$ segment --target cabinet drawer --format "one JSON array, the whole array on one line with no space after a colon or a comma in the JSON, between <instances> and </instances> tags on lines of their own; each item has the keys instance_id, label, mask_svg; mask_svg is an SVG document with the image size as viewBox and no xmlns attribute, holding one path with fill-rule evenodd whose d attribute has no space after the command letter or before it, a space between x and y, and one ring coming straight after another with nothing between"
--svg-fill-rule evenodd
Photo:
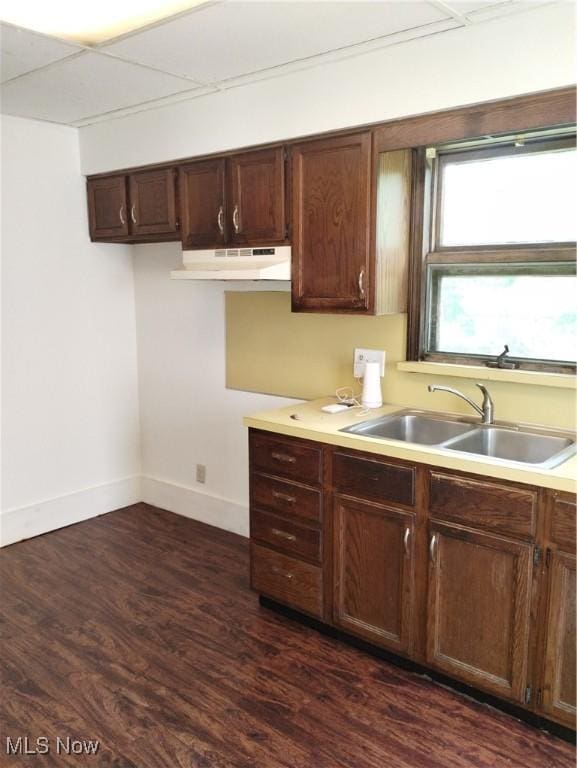
<instances>
[{"instance_id":1,"label":"cabinet drawer","mask_svg":"<svg viewBox=\"0 0 577 768\"><path fill-rule=\"evenodd\" d=\"M309 528L278 516L257 510L251 510L250 521L250 529L251 537L265 544L269 544L290 554L308 559L318 563L321 563L321 533L319 529Z\"/></svg>"},{"instance_id":2,"label":"cabinet drawer","mask_svg":"<svg viewBox=\"0 0 577 768\"><path fill-rule=\"evenodd\" d=\"M273 551L251 541L251 585L254 590L280 602L296 608L317 617L322 617L322 577L320 568Z\"/></svg>"},{"instance_id":3,"label":"cabinet drawer","mask_svg":"<svg viewBox=\"0 0 577 768\"><path fill-rule=\"evenodd\" d=\"M252 474L250 481L250 498L251 508L258 507L315 522L321 521L321 491L270 477L257 474Z\"/></svg>"},{"instance_id":4,"label":"cabinet drawer","mask_svg":"<svg viewBox=\"0 0 577 768\"><path fill-rule=\"evenodd\" d=\"M481 482L433 472L430 478L430 505L431 515L439 520L452 521L483 530L507 534L521 538L531 539L535 536L536 514L536 492L499 484Z\"/></svg>"},{"instance_id":5,"label":"cabinet drawer","mask_svg":"<svg viewBox=\"0 0 577 768\"><path fill-rule=\"evenodd\" d=\"M334 486L340 493L381 502L394 502L410 506L414 505L415 468L391 464L376 460L361 458L348 454L336 452L334 456L333 470L334 474Z\"/></svg>"},{"instance_id":6,"label":"cabinet drawer","mask_svg":"<svg viewBox=\"0 0 577 768\"><path fill-rule=\"evenodd\" d=\"M250 444L250 456L251 468L275 475L291 478L305 483L320 484L322 477L322 449L296 440L286 440L279 437L260 434L252 434Z\"/></svg>"},{"instance_id":7,"label":"cabinet drawer","mask_svg":"<svg viewBox=\"0 0 577 768\"><path fill-rule=\"evenodd\" d=\"M564 551L575 554L576 545L576 523L577 509L575 495L567 493L553 492L552 508L551 531L550 536L551 542L557 545Z\"/></svg>"}]
</instances>

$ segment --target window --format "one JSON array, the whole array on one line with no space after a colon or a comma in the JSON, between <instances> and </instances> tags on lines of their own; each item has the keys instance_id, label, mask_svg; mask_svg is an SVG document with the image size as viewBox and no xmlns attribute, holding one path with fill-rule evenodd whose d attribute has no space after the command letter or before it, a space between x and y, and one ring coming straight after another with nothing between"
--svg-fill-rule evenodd
<instances>
[{"instance_id":1,"label":"window","mask_svg":"<svg viewBox=\"0 0 577 768\"><path fill-rule=\"evenodd\" d=\"M507 358L520 368L568 372L574 371L577 358L577 282L575 262L577 179L577 153L574 136L546 136L540 135L468 146L427 149L425 232L422 301L418 359L479 364L495 361L506 345L510 348Z\"/></svg>"}]
</instances>

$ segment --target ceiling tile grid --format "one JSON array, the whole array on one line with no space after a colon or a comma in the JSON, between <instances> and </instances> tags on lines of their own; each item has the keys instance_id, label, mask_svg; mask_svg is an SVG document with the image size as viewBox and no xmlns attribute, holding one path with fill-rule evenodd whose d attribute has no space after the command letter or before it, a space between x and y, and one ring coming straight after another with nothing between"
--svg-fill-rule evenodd
<instances>
[{"instance_id":1,"label":"ceiling tile grid","mask_svg":"<svg viewBox=\"0 0 577 768\"><path fill-rule=\"evenodd\" d=\"M146 109L172 99L191 98L327 61L359 54L378 48L484 21L546 3L521 0L380 0L288 2L283 0L261 2L221 0L207 3L94 46L85 46L2 23L0 27L1 67L1 106L4 113L76 126L139 109Z\"/></svg>"}]
</instances>

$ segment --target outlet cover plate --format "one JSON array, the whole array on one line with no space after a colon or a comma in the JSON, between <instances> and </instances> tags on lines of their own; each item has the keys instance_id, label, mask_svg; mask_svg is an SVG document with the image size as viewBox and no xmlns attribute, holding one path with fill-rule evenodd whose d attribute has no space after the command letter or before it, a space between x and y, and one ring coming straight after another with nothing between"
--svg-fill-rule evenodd
<instances>
[{"instance_id":1,"label":"outlet cover plate","mask_svg":"<svg viewBox=\"0 0 577 768\"><path fill-rule=\"evenodd\" d=\"M386 352L383 350L375 350L360 348L355 348L354 352L353 371L355 378L361 378L364 376L365 364L367 362L380 362L380 374L383 378L385 371L385 362Z\"/></svg>"}]
</instances>

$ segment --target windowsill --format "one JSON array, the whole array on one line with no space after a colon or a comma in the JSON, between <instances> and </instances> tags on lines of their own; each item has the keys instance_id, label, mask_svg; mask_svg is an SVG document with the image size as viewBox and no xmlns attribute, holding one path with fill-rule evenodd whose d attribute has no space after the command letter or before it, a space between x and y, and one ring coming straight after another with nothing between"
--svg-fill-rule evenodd
<instances>
[{"instance_id":1,"label":"windowsill","mask_svg":"<svg viewBox=\"0 0 577 768\"><path fill-rule=\"evenodd\" d=\"M577 389L577 377L570 374L547 373L539 371L493 369L482 366L475 366L432 362L405 361L397 363L397 369L401 371L432 375L438 375L462 378L477 379L483 381L500 381L521 384L569 389Z\"/></svg>"}]
</instances>

